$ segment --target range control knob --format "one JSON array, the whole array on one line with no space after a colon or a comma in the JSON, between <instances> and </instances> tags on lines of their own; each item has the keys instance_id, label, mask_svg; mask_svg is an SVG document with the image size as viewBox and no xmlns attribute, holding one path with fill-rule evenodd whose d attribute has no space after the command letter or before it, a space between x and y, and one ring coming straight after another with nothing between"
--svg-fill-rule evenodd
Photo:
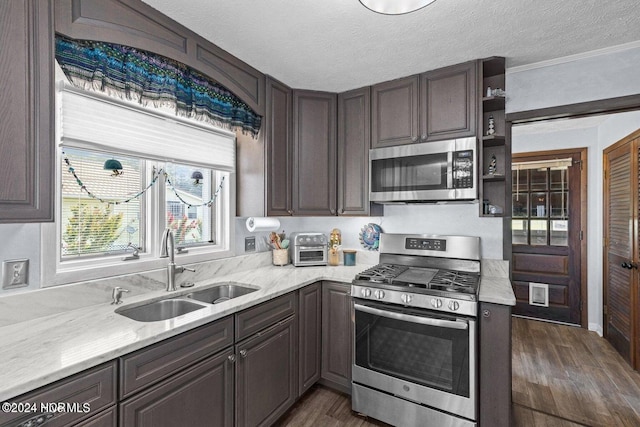
<instances>
[{"instance_id":1,"label":"range control knob","mask_svg":"<svg viewBox=\"0 0 640 427\"><path fill-rule=\"evenodd\" d=\"M430 302L432 307L437 308L443 307L442 306L442 300L439 298L432 298Z\"/></svg>"},{"instance_id":2,"label":"range control knob","mask_svg":"<svg viewBox=\"0 0 640 427\"><path fill-rule=\"evenodd\" d=\"M361 295L366 298L370 297L371 295L371 290L368 288L363 288L361 291Z\"/></svg>"},{"instance_id":3,"label":"range control knob","mask_svg":"<svg viewBox=\"0 0 640 427\"><path fill-rule=\"evenodd\" d=\"M384 291L382 290L377 290L374 292L374 296L378 299L383 299L385 295Z\"/></svg>"},{"instance_id":4,"label":"range control knob","mask_svg":"<svg viewBox=\"0 0 640 427\"><path fill-rule=\"evenodd\" d=\"M459 309L459 303L456 301L450 301L448 305L449 309L453 311L455 311Z\"/></svg>"},{"instance_id":5,"label":"range control knob","mask_svg":"<svg viewBox=\"0 0 640 427\"><path fill-rule=\"evenodd\" d=\"M401 301L406 304L410 303L412 300L412 296L409 294L402 294L401 297Z\"/></svg>"}]
</instances>

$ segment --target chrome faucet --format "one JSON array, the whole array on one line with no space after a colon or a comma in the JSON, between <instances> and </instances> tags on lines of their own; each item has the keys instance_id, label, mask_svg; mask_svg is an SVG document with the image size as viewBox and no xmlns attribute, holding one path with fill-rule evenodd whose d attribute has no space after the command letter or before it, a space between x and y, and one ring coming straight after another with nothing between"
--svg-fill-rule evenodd
<instances>
[{"instance_id":1,"label":"chrome faucet","mask_svg":"<svg viewBox=\"0 0 640 427\"><path fill-rule=\"evenodd\" d=\"M169 262L167 266L167 286L166 290L170 292L176 290L175 279L177 273L181 273L186 270L193 272L196 270L194 269L176 265L174 260L175 252L175 242L173 232L169 227L164 232L162 237L160 258L164 258L169 257Z\"/></svg>"}]
</instances>

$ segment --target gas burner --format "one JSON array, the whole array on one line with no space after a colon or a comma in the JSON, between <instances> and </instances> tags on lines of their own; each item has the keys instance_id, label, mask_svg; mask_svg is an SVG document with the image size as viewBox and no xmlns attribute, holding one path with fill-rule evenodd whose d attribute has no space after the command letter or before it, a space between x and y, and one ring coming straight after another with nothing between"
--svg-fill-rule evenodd
<instances>
[{"instance_id":1,"label":"gas burner","mask_svg":"<svg viewBox=\"0 0 640 427\"><path fill-rule=\"evenodd\" d=\"M387 264L379 264L360 273L356 276L356 280L363 280L375 283L383 283L387 282L393 278L397 276L407 269L407 267L399 265Z\"/></svg>"}]
</instances>

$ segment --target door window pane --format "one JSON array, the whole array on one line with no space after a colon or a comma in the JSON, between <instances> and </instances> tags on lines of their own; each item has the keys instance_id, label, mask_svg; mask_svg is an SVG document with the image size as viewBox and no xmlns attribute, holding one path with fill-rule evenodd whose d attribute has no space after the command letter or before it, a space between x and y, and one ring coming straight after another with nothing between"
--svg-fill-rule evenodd
<instances>
[{"instance_id":1,"label":"door window pane","mask_svg":"<svg viewBox=\"0 0 640 427\"><path fill-rule=\"evenodd\" d=\"M530 227L531 245L547 245L547 220L530 220Z\"/></svg>"},{"instance_id":2,"label":"door window pane","mask_svg":"<svg viewBox=\"0 0 640 427\"><path fill-rule=\"evenodd\" d=\"M532 193L531 196L531 210L530 217L547 217L547 193Z\"/></svg>"},{"instance_id":3,"label":"door window pane","mask_svg":"<svg viewBox=\"0 0 640 427\"><path fill-rule=\"evenodd\" d=\"M528 220L512 220L512 244L517 244L528 245Z\"/></svg>"},{"instance_id":4,"label":"door window pane","mask_svg":"<svg viewBox=\"0 0 640 427\"><path fill-rule=\"evenodd\" d=\"M528 192L528 184L529 170L513 170L512 173L512 191L515 193Z\"/></svg>"},{"instance_id":5,"label":"door window pane","mask_svg":"<svg viewBox=\"0 0 640 427\"><path fill-rule=\"evenodd\" d=\"M531 191L547 191L547 169L542 169L540 170L530 170L530 175L531 185L530 187Z\"/></svg>"},{"instance_id":6,"label":"door window pane","mask_svg":"<svg viewBox=\"0 0 640 427\"><path fill-rule=\"evenodd\" d=\"M551 222L550 245L559 246L568 246L568 220L552 220Z\"/></svg>"},{"instance_id":7,"label":"door window pane","mask_svg":"<svg viewBox=\"0 0 640 427\"><path fill-rule=\"evenodd\" d=\"M566 191L568 188L568 171L565 169L558 170L550 170L550 190L562 191Z\"/></svg>"},{"instance_id":8,"label":"door window pane","mask_svg":"<svg viewBox=\"0 0 640 427\"><path fill-rule=\"evenodd\" d=\"M567 200L568 192L552 192L550 195L551 215L553 217L567 218L568 214L568 198Z\"/></svg>"},{"instance_id":9,"label":"door window pane","mask_svg":"<svg viewBox=\"0 0 640 427\"><path fill-rule=\"evenodd\" d=\"M526 218L528 211L528 203L529 193L524 193L522 194L513 194L512 199L512 217L522 217Z\"/></svg>"}]
</instances>

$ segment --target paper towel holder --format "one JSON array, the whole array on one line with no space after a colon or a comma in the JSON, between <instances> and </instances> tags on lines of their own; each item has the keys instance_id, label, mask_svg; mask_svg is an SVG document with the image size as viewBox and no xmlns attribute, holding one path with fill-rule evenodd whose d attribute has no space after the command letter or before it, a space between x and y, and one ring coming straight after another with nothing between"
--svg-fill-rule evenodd
<instances>
[{"instance_id":1,"label":"paper towel holder","mask_svg":"<svg viewBox=\"0 0 640 427\"><path fill-rule=\"evenodd\" d=\"M249 217L246 221L246 229L250 232L277 231L280 227L280 223L277 218L261 217Z\"/></svg>"}]
</instances>

